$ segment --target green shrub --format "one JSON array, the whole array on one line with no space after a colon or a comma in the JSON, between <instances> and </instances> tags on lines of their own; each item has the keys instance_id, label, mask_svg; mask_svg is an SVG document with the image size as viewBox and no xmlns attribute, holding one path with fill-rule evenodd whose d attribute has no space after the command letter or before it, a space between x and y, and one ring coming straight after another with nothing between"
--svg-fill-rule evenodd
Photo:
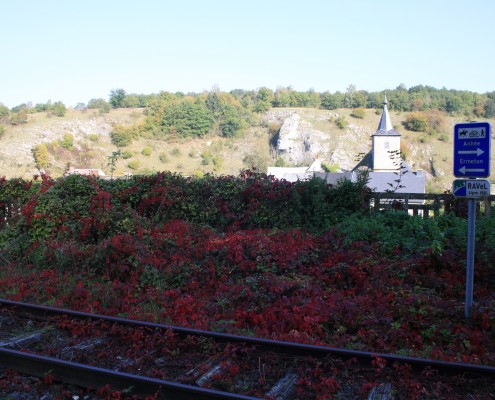
<instances>
[{"instance_id":1,"label":"green shrub","mask_svg":"<svg viewBox=\"0 0 495 400\"><path fill-rule=\"evenodd\" d=\"M5 131L5 127L2 125L0 125L0 138L4 135Z\"/></svg>"},{"instance_id":2,"label":"green shrub","mask_svg":"<svg viewBox=\"0 0 495 400\"><path fill-rule=\"evenodd\" d=\"M212 157L211 153L208 151L206 151L201 154L201 160L202 158L201 164L206 166L210 164Z\"/></svg>"},{"instance_id":3,"label":"green shrub","mask_svg":"<svg viewBox=\"0 0 495 400\"><path fill-rule=\"evenodd\" d=\"M170 153L172 156L177 157L181 156L181 152L179 148L176 147L172 149Z\"/></svg>"},{"instance_id":4,"label":"green shrub","mask_svg":"<svg viewBox=\"0 0 495 400\"><path fill-rule=\"evenodd\" d=\"M223 164L223 157L222 157L219 155L214 155L212 159L215 170L219 170L222 166Z\"/></svg>"},{"instance_id":5,"label":"green shrub","mask_svg":"<svg viewBox=\"0 0 495 400\"><path fill-rule=\"evenodd\" d=\"M88 139L93 142L97 142L99 139L99 135L97 134L90 134L89 136L88 134Z\"/></svg>"},{"instance_id":6,"label":"green shrub","mask_svg":"<svg viewBox=\"0 0 495 400\"><path fill-rule=\"evenodd\" d=\"M336 120L336 125L341 129L345 129L347 127L348 123L345 117L346 116L340 115Z\"/></svg>"},{"instance_id":7,"label":"green shrub","mask_svg":"<svg viewBox=\"0 0 495 400\"><path fill-rule=\"evenodd\" d=\"M147 157L149 157L151 155L152 151L153 150L149 147L146 147L142 149L141 154Z\"/></svg>"},{"instance_id":8,"label":"green shrub","mask_svg":"<svg viewBox=\"0 0 495 400\"><path fill-rule=\"evenodd\" d=\"M364 108L357 108L353 110L351 114L352 117L360 119L364 119L366 114Z\"/></svg>"},{"instance_id":9,"label":"green shrub","mask_svg":"<svg viewBox=\"0 0 495 400\"><path fill-rule=\"evenodd\" d=\"M41 144L35 145L31 150L32 155L35 163L38 168L46 168L50 165L48 157L49 157L48 149L46 145L47 144L42 143Z\"/></svg>"},{"instance_id":10,"label":"green shrub","mask_svg":"<svg viewBox=\"0 0 495 400\"><path fill-rule=\"evenodd\" d=\"M322 167L325 172L339 172L340 170L339 166L335 164L331 164L327 162L322 162Z\"/></svg>"},{"instance_id":11,"label":"green shrub","mask_svg":"<svg viewBox=\"0 0 495 400\"><path fill-rule=\"evenodd\" d=\"M249 154L244 157L243 162L244 166L249 169L255 169L258 171L266 171L268 166L268 160L262 155L258 153L251 153L253 154Z\"/></svg>"},{"instance_id":12,"label":"green shrub","mask_svg":"<svg viewBox=\"0 0 495 400\"><path fill-rule=\"evenodd\" d=\"M404 126L409 130L417 132L424 132L427 130L428 126L428 120L426 115L422 112L415 112L408 114L405 121L404 122Z\"/></svg>"},{"instance_id":13,"label":"green shrub","mask_svg":"<svg viewBox=\"0 0 495 400\"><path fill-rule=\"evenodd\" d=\"M284 157L277 157L277 158L275 162L275 166L278 167L285 167L287 166L287 162Z\"/></svg>"},{"instance_id":14,"label":"green shrub","mask_svg":"<svg viewBox=\"0 0 495 400\"><path fill-rule=\"evenodd\" d=\"M125 150L120 153L120 154L123 159L128 159L132 157L133 155L132 151L128 150Z\"/></svg>"},{"instance_id":15,"label":"green shrub","mask_svg":"<svg viewBox=\"0 0 495 400\"><path fill-rule=\"evenodd\" d=\"M130 169L134 170L138 170L140 166L140 162L137 160L131 160L127 165Z\"/></svg>"},{"instance_id":16,"label":"green shrub","mask_svg":"<svg viewBox=\"0 0 495 400\"><path fill-rule=\"evenodd\" d=\"M24 109L22 109L17 112L12 113L9 120L10 120L11 125L20 125L26 123L27 123L28 117L27 111Z\"/></svg>"},{"instance_id":17,"label":"green shrub","mask_svg":"<svg viewBox=\"0 0 495 400\"><path fill-rule=\"evenodd\" d=\"M133 140L139 138L139 133L135 126L125 126L116 124L110 134L111 140L114 145L118 147L124 147L131 144Z\"/></svg>"},{"instance_id":18,"label":"green shrub","mask_svg":"<svg viewBox=\"0 0 495 400\"><path fill-rule=\"evenodd\" d=\"M414 217L409 215L405 212L396 212L390 211L381 213L372 213L364 217L361 215L353 215L348 218L337 226L338 231L346 238L343 244L348 245L354 242L365 242L378 244L381 251L390 256L397 248L400 249L401 254L406 256L423 251L431 247L432 243L442 239L441 231L433 220L424 220L420 217Z\"/></svg>"},{"instance_id":19,"label":"green shrub","mask_svg":"<svg viewBox=\"0 0 495 400\"><path fill-rule=\"evenodd\" d=\"M69 150L73 150L74 142L74 136L70 133L65 133L63 137L59 142L60 146L64 148Z\"/></svg>"},{"instance_id":20,"label":"green shrub","mask_svg":"<svg viewBox=\"0 0 495 400\"><path fill-rule=\"evenodd\" d=\"M159 159L162 163L166 163L170 160L169 159L166 153L161 152L159 155Z\"/></svg>"}]
</instances>

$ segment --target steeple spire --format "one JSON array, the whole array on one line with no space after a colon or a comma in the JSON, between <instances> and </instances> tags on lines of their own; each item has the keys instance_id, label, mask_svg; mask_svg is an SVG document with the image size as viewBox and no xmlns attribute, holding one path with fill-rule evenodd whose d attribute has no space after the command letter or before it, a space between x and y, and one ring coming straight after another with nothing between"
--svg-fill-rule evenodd
<instances>
[{"instance_id":1,"label":"steeple spire","mask_svg":"<svg viewBox=\"0 0 495 400\"><path fill-rule=\"evenodd\" d=\"M385 133L389 131L394 131L388 111L387 106L388 102L387 101L386 94L384 100L383 105L384 105L383 110L383 111L379 125L377 131L381 133Z\"/></svg>"}]
</instances>

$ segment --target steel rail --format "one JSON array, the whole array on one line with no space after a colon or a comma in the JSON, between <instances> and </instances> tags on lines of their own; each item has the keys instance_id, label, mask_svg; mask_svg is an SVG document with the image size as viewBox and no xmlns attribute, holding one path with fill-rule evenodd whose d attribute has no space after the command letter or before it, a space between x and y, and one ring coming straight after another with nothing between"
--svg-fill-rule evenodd
<instances>
[{"instance_id":1,"label":"steel rail","mask_svg":"<svg viewBox=\"0 0 495 400\"><path fill-rule=\"evenodd\" d=\"M423 370L428 367L443 373L453 375L469 373L488 376L495 378L495 367L490 366L419 358L383 353L344 349L331 347L273 340L246 336L222 333L148 322L70 310L19 302L0 298L0 305L18 307L39 315L55 315L64 314L80 318L113 322L124 325L171 331L183 335L190 335L208 337L223 342L234 342L265 347L272 351L296 355L317 357L334 356L348 360L355 359L360 363L369 365L378 358L386 360L388 364L398 363L407 364L416 370Z\"/></svg>"},{"instance_id":2,"label":"steel rail","mask_svg":"<svg viewBox=\"0 0 495 400\"><path fill-rule=\"evenodd\" d=\"M56 379L60 380L67 384L96 389L108 386L112 390L122 391L127 390L129 394L150 395L156 395L156 399L199 400L197 399L214 400L260 400L259 398L225 392L158 379L115 371L62 360L55 358L7 349L0 347L0 364L5 367L34 376L42 377L49 373Z\"/></svg>"}]
</instances>

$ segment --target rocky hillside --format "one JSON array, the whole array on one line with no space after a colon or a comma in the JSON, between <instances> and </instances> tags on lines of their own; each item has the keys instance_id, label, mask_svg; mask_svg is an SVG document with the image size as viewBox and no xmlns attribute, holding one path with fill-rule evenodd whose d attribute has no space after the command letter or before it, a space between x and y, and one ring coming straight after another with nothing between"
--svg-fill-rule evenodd
<instances>
[{"instance_id":1,"label":"rocky hillside","mask_svg":"<svg viewBox=\"0 0 495 400\"><path fill-rule=\"evenodd\" d=\"M50 117L44 113L29 114L28 123L17 126L8 126L0 141L0 174L7 177L20 177L29 178L38 173L33 159L32 148L43 143L47 149L47 172L53 176L60 176L69 165L76 168L99 168L110 175L109 157L119 149L123 155L117 162L114 175L148 173L163 170L173 171L186 175L198 175L207 173L236 175L241 169L255 166L263 172L269 166L279 165L292 166L310 165L317 157L334 169L351 170L371 147L371 137L378 125L381 116L373 110L366 110L364 118L351 117L351 110L285 109L271 109L260 117L259 125L249 129L242 137L227 139L212 135L201 139L166 141L149 138L140 138L125 148L118 149L111 143L110 134L115 124L129 125L144 119L143 109L116 109L107 114L70 110L64 118ZM427 190L434 192L448 190L452 183L452 134L454 124L463 120L459 117L446 116L446 130L435 135L408 131L402 125L408 113L391 113L392 123L401 134L402 148L407 162L415 169L423 169L428 179ZM339 118L347 123L344 128L338 126Z\"/></svg>"}]
</instances>

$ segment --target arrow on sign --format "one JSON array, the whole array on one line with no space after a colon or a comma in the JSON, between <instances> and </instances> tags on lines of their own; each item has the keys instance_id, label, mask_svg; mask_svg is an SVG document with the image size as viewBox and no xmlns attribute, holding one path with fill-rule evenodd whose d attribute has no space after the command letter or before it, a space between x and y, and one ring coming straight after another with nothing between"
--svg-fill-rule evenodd
<instances>
[{"instance_id":1,"label":"arrow on sign","mask_svg":"<svg viewBox=\"0 0 495 400\"><path fill-rule=\"evenodd\" d=\"M485 172L485 169L467 169L464 167L463 167L459 169L459 172L465 175L467 171L468 172L481 172L479 173Z\"/></svg>"},{"instance_id":2,"label":"arrow on sign","mask_svg":"<svg viewBox=\"0 0 495 400\"><path fill-rule=\"evenodd\" d=\"M458 154L477 154L475 155L479 156L484 153L484 150L478 148L475 150L470 150L458 151Z\"/></svg>"}]
</instances>

